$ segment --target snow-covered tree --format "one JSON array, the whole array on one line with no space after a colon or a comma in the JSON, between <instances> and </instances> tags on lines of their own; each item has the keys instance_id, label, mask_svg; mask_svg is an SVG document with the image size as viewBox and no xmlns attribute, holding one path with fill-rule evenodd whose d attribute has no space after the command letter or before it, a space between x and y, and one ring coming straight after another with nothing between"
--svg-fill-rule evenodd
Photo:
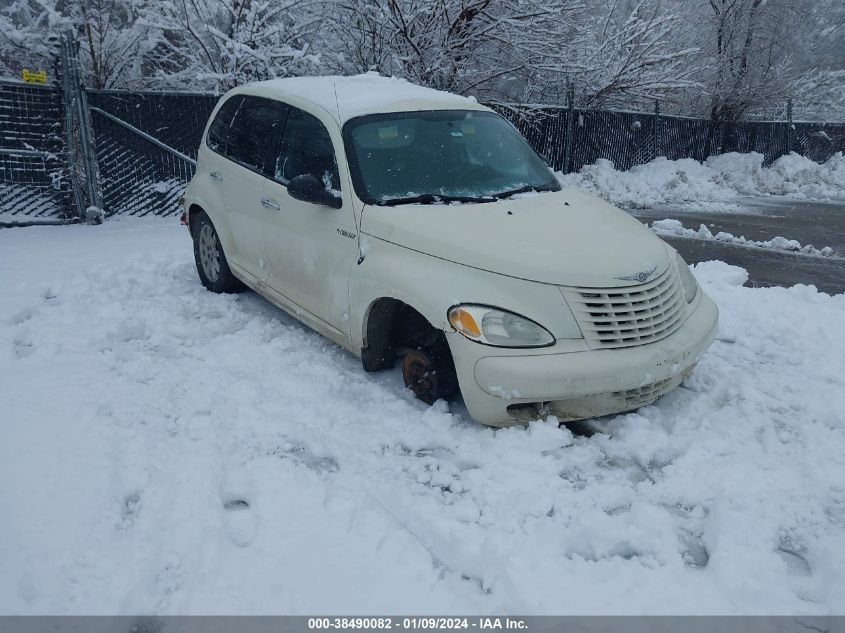
<instances>
[{"instance_id":1,"label":"snow-covered tree","mask_svg":"<svg viewBox=\"0 0 845 633\"><path fill-rule=\"evenodd\" d=\"M99 89L138 84L143 74L143 64L146 53L155 45L158 34L145 28L139 21L147 5L147 0L77 0L66 5L71 22L77 31L83 67L87 72L89 86Z\"/></svg>"},{"instance_id":2,"label":"snow-covered tree","mask_svg":"<svg viewBox=\"0 0 845 633\"><path fill-rule=\"evenodd\" d=\"M75 36L84 78L90 87L220 90L251 80L295 75L376 71L436 88L474 95L490 102L563 104L571 90L577 106L597 108L651 108L654 98L663 101L665 110L731 121L750 116L782 117L791 98L796 115L805 118L845 119L845 3L838 0L470 0L6 0L0 4L0 73L19 75L22 67L51 68L55 61L59 34L69 27Z\"/></svg>"},{"instance_id":3,"label":"snow-covered tree","mask_svg":"<svg viewBox=\"0 0 845 633\"><path fill-rule=\"evenodd\" d=\"M157 33L146 29L138 22L149 0L16 0L0 11L0 63L12 70L24 63L36 60L46 67L51 67L56 61L59 34L68 29L73 33L78 50L83 78L88 86L104 88L137 84L143 73L143 62L146 52L153 44Z\"/></svg>"},{"instance_id":4,"label":"snow-covered tree","mask_svg":"<svg viewBox=\"0 0 845 633\"><path fill-rule=\"evenodd\" d=\"M696 85L693 68L698 50L689 40L690 25L681 13L668 11L656 0L594 0L567 28L566 32L553 34L555 41L545 41L546 55L536 54L533 72L525 97L528 101L562 103L567 86L571 87L575 104L583 107L598 108L651 106L652 100L670 98Z\"/></svg>"},{"instance_id":5,"label":"snow-covered tree","mask_svg":"<svg viewBox=\"0 0 845 633\"><path fill-rule=\"evenodd\" d=\"M694 111L720 121L734 121L753 113L767 113L776 105L782 115L787 99L815 82L818 68L798 64L798 54L804 40L812 30L811 20L812 4L788 0L702 0L689 7L689 16L700 26L696 43L702 48L695 74L702 85L702 91L691 102Z\"/></svg>"},{"instance_id":6,"label":"snow-covered tree","mask_svg":"<svg viewBox=\"0 0 845 633\"><path fill-rule=\"evenodd\" d=\"M335 54L325 58L340 71L376 70L442 89L475 94L493 100L563 103L568 85L574 86L579 105L601 107L624 103L628 105L664 96L694 85L689 59L697 49L682 39L687 25L681 14L664 12L657 0L594 0L588 4L575 0L343 0L335 4L339 19L332 21L332 34L325 46Z\"/></svg>"},{"instance_id":7,"label":"snow-covered tree","mask_svg":"<svg viewBox=\"0 0 845 633\"><path fill-rule=\"evenodd\" d=\"M310 47L322 18L310 10L312 3L301 0L150 0L143 24L163 35L145 59L146 80L156 86L226 89L247 81L303 74L313 74L319 70L319 55Z\"/></svg>"},{"instance_id":8,"label":"snow-covered tree","mask_svg":"<svg viewBox=\"0 0 845 633\"><path fill-rule=\"evenodd\" d=\"M792 43L793 53L793 64L796 69L796 79L791 88L789 95L793 103L796 118L845 121L845 2L832 3L818 2L807 4L802 14L801 30Z\"/></svg>"},{"instance_id":9,"label":"snow-covered tree","mask_svg":"<svg viewBox=\"0 0 845 633\"><path fill-rule=\"evenodd\" d=\"M48 69L54 66L58 52L58 37L61 31L69 25L69 21L56 9L56 0L13 0L0 9L0 73L19 77L22 69L26 67Z\"/></svg>"},{"instance_id":10,"label":"snow-covered tree","mask_svg":"<svg viewBox=\"0 0 845 633\"><path fill-rule=\"evenodd\" d=\"M568 21L568 16L581 4L575 0L341 0L334 4L336 18L331 21L329 34L323 44L332 54L326 61L344 73L371 70L404 77L414 82L440 89L464 93L481 93L493 91L502 78L523 72L532 66L539 49L538 42L547 40L549 34Z\"/></svg>"}]
</instances>

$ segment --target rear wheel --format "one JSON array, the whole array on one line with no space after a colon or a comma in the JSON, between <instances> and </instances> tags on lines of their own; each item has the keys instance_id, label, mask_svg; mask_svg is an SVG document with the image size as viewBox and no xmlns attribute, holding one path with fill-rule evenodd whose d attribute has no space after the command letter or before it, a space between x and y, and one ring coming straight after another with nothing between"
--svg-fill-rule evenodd
<instances>
[{"instance_id":1,"label":"rear wheel","mask_svg":"<svg viewBox=\"0 0 845 633\"><path fill-rule=\"evenodd\" d=\"M243 284L233 275L226 259L216 230L205 212L201 212L195 221L193 233L194 255L199 277L204 287L213 292L220 293L232 293L244 290Z\"/></svg>"}]
</instances>

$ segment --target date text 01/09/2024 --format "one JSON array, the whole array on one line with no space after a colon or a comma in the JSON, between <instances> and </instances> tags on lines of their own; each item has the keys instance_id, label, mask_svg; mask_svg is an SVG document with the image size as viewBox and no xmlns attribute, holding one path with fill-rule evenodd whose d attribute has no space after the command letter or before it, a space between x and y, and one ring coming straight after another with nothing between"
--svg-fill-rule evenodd
<instances>
[{"instance_id":1,"label":"date text 01/09/2024","mask_svg":"<svg viewBox=\"0 0 845 633\"><path fill-rule=\"evenodd\" d=\"M359 629L382 630L440 630L444 629L509 630L527 630L527 623L523 620L518 618L480 617L471 618L455 617L409 617L403 618L381 617L336 617L332 618L308 618L308 630L333 629L343 629L354 630Z\"/></svg>"}]
</instances>

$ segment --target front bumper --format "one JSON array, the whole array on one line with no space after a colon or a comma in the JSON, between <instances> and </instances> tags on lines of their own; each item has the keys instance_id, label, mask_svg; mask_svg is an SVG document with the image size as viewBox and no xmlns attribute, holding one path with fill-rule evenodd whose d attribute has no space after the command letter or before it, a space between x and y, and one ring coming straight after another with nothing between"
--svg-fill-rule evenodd
<instances>
[{"instance_id":1,"label":"front bumper","mask_svg":"<svg viewBox=\"0 0 845 633\"><path fill-rule=\"evenodd\" d=\"M700 289L693 310L681 327L665 339L638 347L560 353L560 345L526 354L527 350L501 350L482 346L467 340L455 332L448 335L464 400L471 416L482 423L499 426L523 423L552 413L564 421L600 416L635 409L650 403L678 386L691 371L715 338L718 325L718 308Z\"/></svg>"}]
</instances>

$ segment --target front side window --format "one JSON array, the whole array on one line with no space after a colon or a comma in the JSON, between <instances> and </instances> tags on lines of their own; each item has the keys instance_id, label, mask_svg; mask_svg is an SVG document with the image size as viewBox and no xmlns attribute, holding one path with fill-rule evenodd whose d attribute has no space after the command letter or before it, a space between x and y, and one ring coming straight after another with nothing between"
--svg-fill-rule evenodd
<instances>
[{"instance_id":1,"label":"front side window","mask_svg":"<svg viewBox=\"0 0 845 633\"><path fill-rule=\"evenodd\" d=\"M316 117L294 107L290 107L279 151L273 166L274 178L285 185L296 176L310 174L317 178L327 190L340 191L340 184L334 150L328 130Z\"/></svg>"},{"instance_id":2,"label":"front side window","mask_svg":"<svg viewBox=\"0 0 845 633\"><path fill-rule=\"evenodd\" d=\"M370 115L350 120L344 127L344 139L355 189L361 199L370 204L433 203L453 200L462 201L487 202L523 191L558 191L560 187L552 171L533 150L514 127L495 113L474 111L444 110Z\"/></svg>"}]
</instances>

